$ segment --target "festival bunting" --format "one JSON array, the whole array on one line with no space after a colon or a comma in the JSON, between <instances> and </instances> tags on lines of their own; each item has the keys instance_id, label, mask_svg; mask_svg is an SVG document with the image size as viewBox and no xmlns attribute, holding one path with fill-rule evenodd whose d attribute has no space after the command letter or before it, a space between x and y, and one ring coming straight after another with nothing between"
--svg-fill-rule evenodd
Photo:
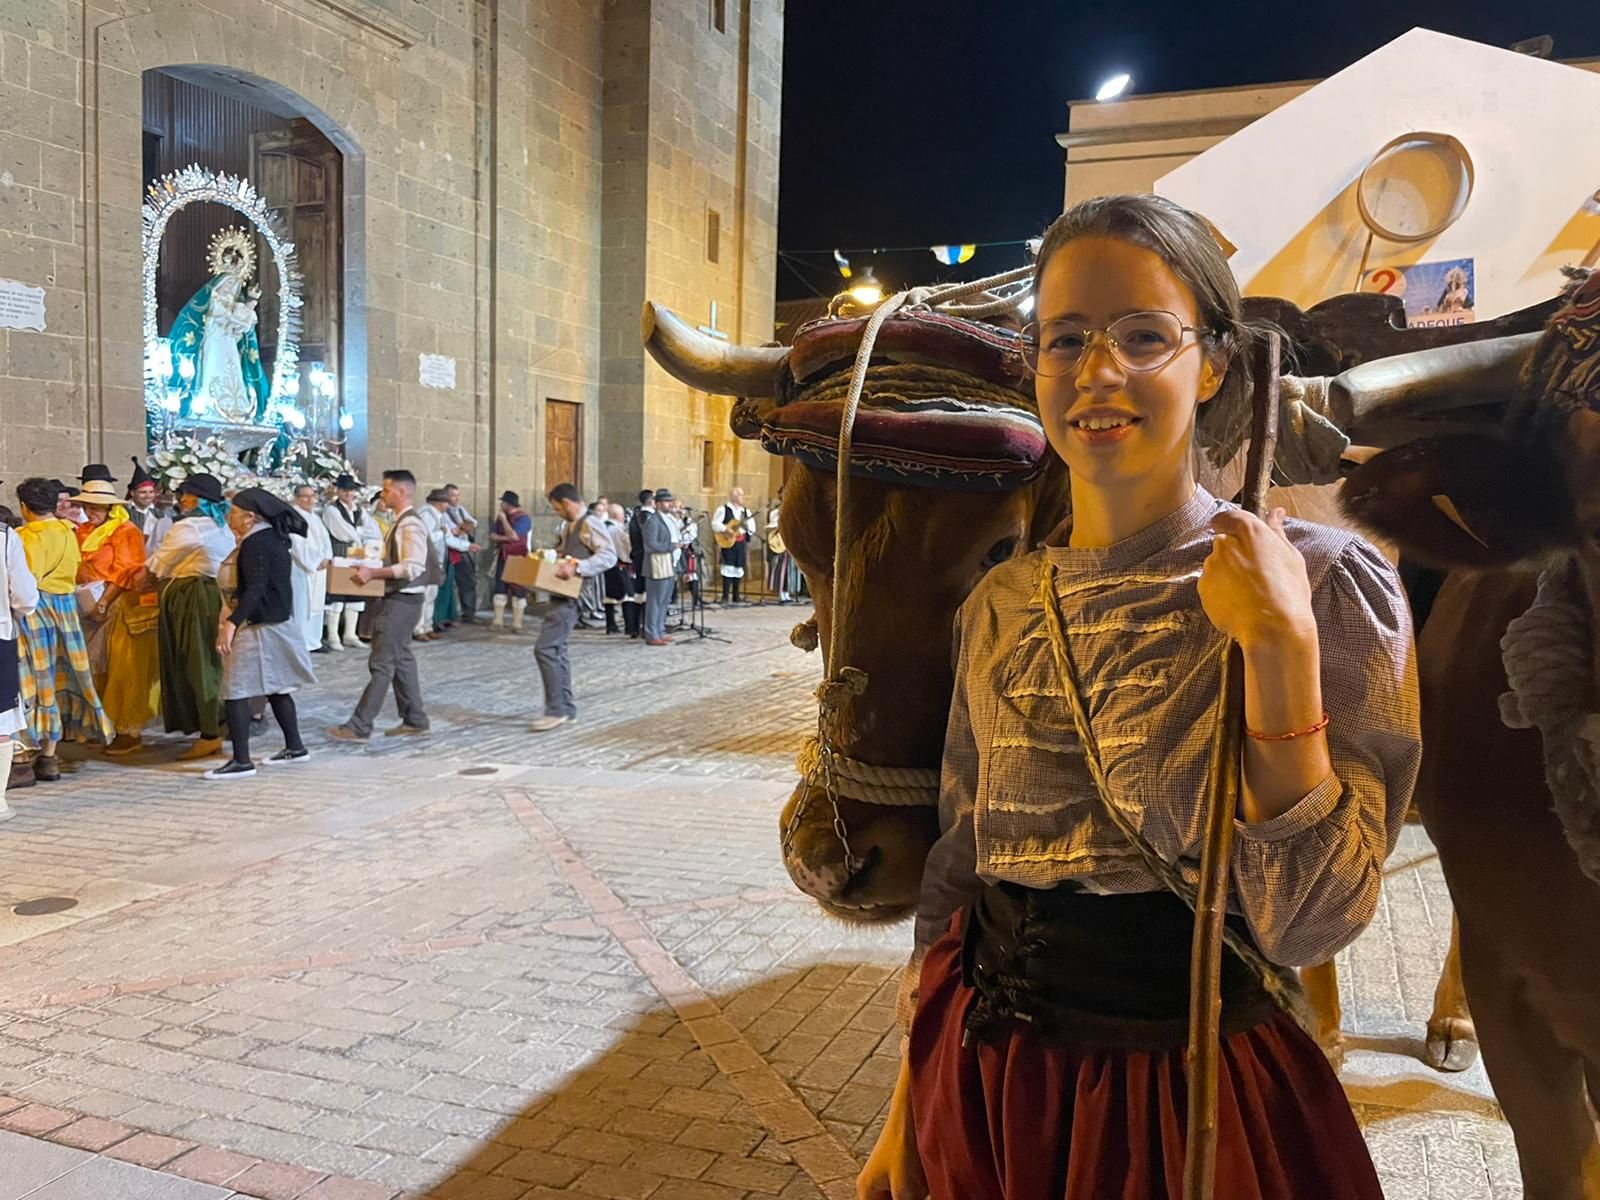
<instances>
[{"instance_id":1,"label":"festival bunting","mask_svg":"<svg viewBox=\"0 0 1600 1200\"><path fill-rule=\"evenodd\" d=\"M951 266L965 263L972 259L977 248L976 244L960 244L956 245L935 245L930 248L937 260L944 265Z\"/></svg>"}]
</instances>

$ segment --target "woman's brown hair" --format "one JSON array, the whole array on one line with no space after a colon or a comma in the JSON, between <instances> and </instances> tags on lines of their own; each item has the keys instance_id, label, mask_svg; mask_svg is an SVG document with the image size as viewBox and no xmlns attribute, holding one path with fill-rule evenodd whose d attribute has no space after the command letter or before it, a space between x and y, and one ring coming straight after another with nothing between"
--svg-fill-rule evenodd
<instances>
[{"instance_id":1,"label":"woman's brown hair","mask_svg":"<svg viewBox=\"0 0 1600 1200\"><path fill-rule=\"evenodd\" d=\"M1124 194L1092 198L1074 205L1057 218L1044 234L1035 262L1034 291L1036 296L1043 270L1052 254L1070 241L1085 236L1111 237L1145 248L1158 255L1195 297L1203 347L1226 364L1223 381L1216 395L1199 409L1196 420L1197 439L1213 464L1220 467L1231 461L1247 436L1250 412L1249 349L1267 328L1244 320L1238 286L1209 224L1197 214L1157 195Z\"/></svg>"}]
</instances>

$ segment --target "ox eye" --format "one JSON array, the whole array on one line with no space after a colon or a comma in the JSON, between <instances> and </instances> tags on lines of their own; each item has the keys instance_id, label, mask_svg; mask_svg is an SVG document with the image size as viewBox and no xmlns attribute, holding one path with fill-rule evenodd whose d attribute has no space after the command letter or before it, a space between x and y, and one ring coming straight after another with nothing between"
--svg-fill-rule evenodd
<instances>
[{"instance_id":1,"label":"ox eye","mask_svg":"<svg viewBox=\"0 0 1600 1200\"><path fill-rule=\"evenodd\" d=\"M1008 560L1013 556L1017 545L1017 538L1006 538L995 543L986 554L980 565L980 569L986 572L999 564Z\"/></svg>"}]
</instances>

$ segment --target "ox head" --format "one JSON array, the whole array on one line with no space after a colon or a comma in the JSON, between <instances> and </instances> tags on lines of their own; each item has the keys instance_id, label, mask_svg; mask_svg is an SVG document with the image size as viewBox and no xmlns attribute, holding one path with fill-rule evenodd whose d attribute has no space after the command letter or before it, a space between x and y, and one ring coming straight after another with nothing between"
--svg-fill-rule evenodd
<instances>
[{"instance_id":1,"label":"ox head","mask_svg":"<svg viewBox=\"0 0 1600 1200\"><path fill-rule=\"evenodd\" d=\"M835 475L840 414L864 320L826 319L801 329L792 348L739 348L702 336L670 313L647 303L641 328L646 345L669 374L702 390L741 397L731 417L734 431L802 464L787 484L780 519L785 544L804 572L814 600L818 642L827 653L837 617L836 664L866 673L865 690L845 698L838 714L838 753L879 767L938 768L952 689L952 631L956 610L988 569L1038 542L1067 515L1066 473L1046 444L1012 334L992 326L926 312L895 315L881 329L854 432L844 552L835 554ZM837 802L855 866L849 869L830 803L816 796L802 806L803 779L780 815L785 837L785 865L796 884L834 915L857 921L896 919L915 909L925 859L939 831L936 808L873 803L843 796ZM841 614L833 611L834 570L840 571Z\"/></svg>"},{"instance_id":2,"label":"ox head","mask_svg":"<svg viewBox=\"0 0 1600 1200\"><path fill-rule=\"evenodd\" d=\"M1499 427L1424 438L1397 446L1370 460L1346 482L1345 507L1356 519L1398 543L1410 555L1446 568L1489 569L1522 565L1540 570L1538 594L1530 609L1510 622L1501 641L1509 690L1499 698L1501 718L1510 726L1540 729L1553 808L1585 874L1600 884L1600 642L1595 621L1600 612L1600 273L1573 288L1543 333L1504 344L1505 360L1521 363L1515 387L1502 392L1506 417ZM1414 398L1437 382L1438 372L1414 373L1405 392ZM1481 372L1452 380L1457 396L1489 377Z\"/></svg>"},{"instance_id":3,"label":"ox head","mask_svg":"<svg viewBox=\"0 0 1600 1200\"><path fill-rule=\"evenodd\" d=\"M1492 569L1595 556L1600 529L1600 273L1576 287L1543 332L1437 349L1370 362L1341 375L1333 382L1335 417L1358 442L1393 447L1365 463L1345 482L1343 504L1353 518L1399 545L1407 555L1442 568Z\"/></svg>"}]
</instances>

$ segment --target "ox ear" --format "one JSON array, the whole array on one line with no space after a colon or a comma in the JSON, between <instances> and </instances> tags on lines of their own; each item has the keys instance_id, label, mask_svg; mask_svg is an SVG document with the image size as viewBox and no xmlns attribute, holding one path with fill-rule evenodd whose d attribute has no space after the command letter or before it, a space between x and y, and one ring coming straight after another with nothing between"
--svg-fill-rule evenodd
<instances>
[{"instance_id":1,"label":"ox ear","mask_svg":"<svg viewBox=\"0 0 1600 1200\"><path fill-rule=\"evenodd\" d=\"M1406 556L1443 569L1506 567L1573 543L1574 508L1561 464L1550 452L1495 432L1421 439L1374 456L1345 480L1340 503L1352 520L1398 545Z\"/></svg>"}]
</instances>

